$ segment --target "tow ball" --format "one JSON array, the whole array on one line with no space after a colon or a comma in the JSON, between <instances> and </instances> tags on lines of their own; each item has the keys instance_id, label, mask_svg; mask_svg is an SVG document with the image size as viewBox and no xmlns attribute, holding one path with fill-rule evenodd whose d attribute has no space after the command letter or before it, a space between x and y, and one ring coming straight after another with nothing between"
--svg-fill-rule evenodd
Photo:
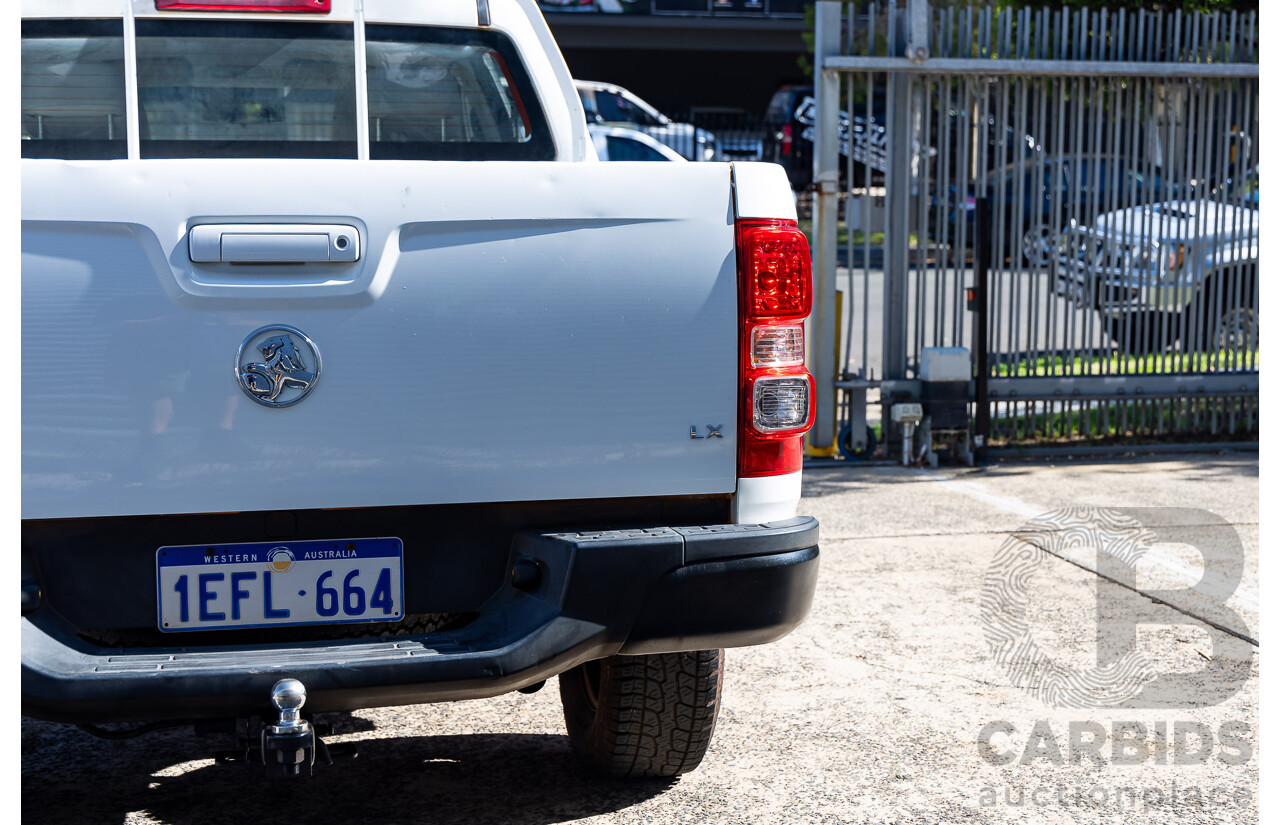
<instances>
[{"instance_id":1,"label":"tow ball","mask_svg":"<svg viewBox=\"0 0 1280 825\"><path fill-rule=\"evenodd\" d=\"M296 679L281 679L273 686L270 697L272 704L279 712L279 719L275 724L264 726L261 736L261 758L268 776L291 777L303 775L310 776L315 761L317 745L323 748L311 724L299 715L306 700L306 690L304 685Z\"/></svg>"}]
</instances>

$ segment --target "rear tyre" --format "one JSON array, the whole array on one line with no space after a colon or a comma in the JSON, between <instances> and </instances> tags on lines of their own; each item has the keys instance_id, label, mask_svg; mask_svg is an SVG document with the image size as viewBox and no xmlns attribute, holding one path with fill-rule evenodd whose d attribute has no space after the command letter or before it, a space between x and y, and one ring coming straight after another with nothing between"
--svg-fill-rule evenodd
<instances>
[{"instance_id":1,"label":"rear tyre","mask_svg":"<svg viewBox=\"0 0 1280 825\"><path fill-rule=\"evenodd\" d=\"M615 778L673 777L696 769L709 747L720 703L724 656L722 649L686 652L612 657L583 664L558 677L568 734L573 751L596 771Z\"/></svg>"},{"instance_id":2,"label":"rear tyre","mask_svg":"<svg viewBox=\"0 0 1280 825\"><path fill-rule=\"evenodd\" d=\"M1258 348L1259 334L1260 330L1257 311L1249 307L1236 307L1223 312L1214 325L1213 337L1214 345L1218 351L1232 353L1243 353Z\"/></svg>"},{"instance_id":3,"label":"rear tyre","mask_svg":"<svg viewBox=\"0 0 1280 825\"><path fill-rule=\"evenodd\" d=\"M1053 238L1048 226L1040 225L1027 230L1023 237L1023 253L1030 266L1037 269L1048 268L1054 247Z\"/></svg>"}]
</instances>

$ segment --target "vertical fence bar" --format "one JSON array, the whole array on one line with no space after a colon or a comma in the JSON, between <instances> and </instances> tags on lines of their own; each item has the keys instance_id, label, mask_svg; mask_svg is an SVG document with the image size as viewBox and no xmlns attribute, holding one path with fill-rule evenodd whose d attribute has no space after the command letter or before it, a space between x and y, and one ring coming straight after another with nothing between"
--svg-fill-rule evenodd
<instances>
[{"instance_id":1,"label":"vertical fence bar","mask_svg":"<svg viewBox=\"0 0 1280 825\"><path fill-rule=\"evenodd\" d=\"M934 160L929 150L932 145L933 113L935 108L932 104L934 79L931 75L923 75L915 93L915 100L918 105L918 122L922 121L919 140L918 173L915 178L916 202L917 214L915 224L917 272L917 300L921 305L922 337L937 346L943 344L942 333L939 322L945 312L946 302L937 285L936 255L933 267L929 265L930 240L928 230L930 180L932 179ZM930 290L930 268L933 268L933 286ZM925 312L932 305L931 317L926 317ZM926 336L922 335L926 329L932 334Z\"/></svg>"},{"instance_id":2,"label":"vertical fence bar","mask_svg":"<svg viewBox=\"0 0 1280 825\"><path fill-rule=\"evenodd\" d=\"M868 362L869 357L871 256L870 229L872 165L864 161L863 215L866 219L864 223L862 270L863 296L863 306L862 315L863 325L861 346L863 355L863 378L873 378L873 371ZM876 23L878 16L878 3L872 2L869 7L867 55L875 55ZM874 75L869 71L865 76L866 91L867 97L865 115L866 122L870 124L873 117L873 102L875 94ZM882 360L877 366L883 377L883 351ZM850 261L850 270L852 273L852 261Z\"/></svg>"},{"instance_id":3,"label":"vertical fence bar","mask_svg":"<svg viewBox=\"0 0 1280 825\"><path fill-rule=\"evenodd\" d=\"M975 298L974 303L977 314L974 327L973 355L975 367L975 460L979 463L985 462L991 435L991 407L989 399L989 389L990 367L988 362L990 298L988 290L991 249L990 244L990 216L988 199L981 195L975 202Z\"/></svg>"},{"instance_id":4,"label":"vertical fence bar","mask_svg":"<svg viewBox=\"0 0 1280 825\"><path fill-rule=\"evenodd\" d=\"M1084 80L1076 77L1071 83L1072 117L1070 121L1071 139L1068 170L1069 177L1068 190L1072 220L1084 223L1085 219L1080 212L1082 173L1080 160L1083 156L1084 98L1083 94ZM1089 315L1085 313L1074 312L1066 307L1065 312L1067 319L1068 362L1071 366L1071 374L1076 374L1079 370L1076 359L1077 348L1083 346L1083 326ZM1078 10L1074 16L1075 37L1067 43L1075 53L1075 59L1080 60L1084 34L1083 10ZM1087 298L1092 290L1093 284L1085 284Z\"/></svg>"},{"instance_id":5,"label":"vertical fence bar","mask_svg":"<svg viewBox=\"0 0 1280 825\"><path fill-rule=\"evenodd\" d=\"M996 302L1003 310L997 314L1000 332L995 338L998 351L998 361L1008 367L1012 366L1016 348L1011 332L1017 320L1017 310L1012 298L1013 277L1005 263L1009 245L1008 237L1009 213L1013 207L1004 194L1003 171L1011 161L1010 89L1013 78L1000 78L997 82L999 109L995 119L996 137L993 151L989 151L991 157L989 174L983 180L984 195L995 200L993 262L998 262L998 276L995 283ZM993 10L993 14L998 13L996 51L1008 60L1012 9ZM995 192L996 187L1000 189L999 196Z\"/></svg>"},{"instance_id":6,"label":"vertical fence bar","mask_svg":"<svg viewBox=\"0 0 1280 825\"><path fill-rule=\"evenodd\" d=\"M1088 200L1085 219L1091 227L1099 211L1100 168L1097 159L1100 155L1103 130L1100 85L1102 81L1096 78L1090 78L1087 84L1088 119L1092 128L1088 130L1087 139ZM1086 316L1086 364L1102 355L1100 346L1104 332L1104 324L1091 313ZM1091 21L1093 30L1098 30L1097 15L1085 15L1086 25ZM1099 256L1099 263L1105 264L1109 262L1109 250L1104 248ZM1089 38L1093 54L1097 53L1100 38ZM1109 359L1102 358L1102 373L1109 371Z\"/></svg>"},{"instance_id":7,"label":"vertical fence bar","mask_svg":"<svg viewBox=\"0 0 1280 825\"><path fill-rule=\"evenodd\" d=\"M911 79L906 72L890 73L888 84L888 134L895 136L889 143L886 179L886 192L884 328L883 346L885 378L902 379L907 377L910 324L909 308L907 302L909 257L910 181L912 147L908 137L911 127L910 94ZM906 51L905 33L897 18L896 4L890 3L890 48L894 55L901 56Z\"/></svg>"},{"instance_id":8,"label":"vertical fence bar","mask_svg":"<svg viewBox=\"0 0 1280 825\"><path fill-rule=\"evenodd\" d=\"M1010 137L1011 149L1009 163L1015 171L1015 192L1008 232L1008 247L1013 283L1011 292L1013 320L1012 341L1015 365L1026 364L1032 369L1029 333L1032 317L1036 309L1027 299L1030 293L1030 284L1023 238L1027 228L1027 173L1035 168L1035 155L1028 160L1027 129L1028 87L1032 81L1028 78L1019 77L1009 79L1013 85L1014 97L1015 126ZM1025 54L1024 44L1028 28L1029 8L1017 11L1014 47L1016 55Z\"/></svg>"},{"instance_id":9,"label":"vertical fence bar","mask_svg":"<svg viewBox=\"0 0 1280 825\"><path fill-rule=\"evenodd\" d=\"M855 199L850 195L854 184L853 167L854 152L851 145L846 155L845 179L847 188L841 191L844 207L846 238L845 253L847 284L842 310L846 315L847 320L837 318L837 323L845 322L844 345L835 365L835 374L842 379L848 377L848 364L852 356L853 332L855 318L853 260L853 228L857 222L854 218ZM853 54L856 29L856 5L850 5L847 11L847 24L844 31L845 39L842 54ZM855 98L855 74L840 75L844 101L843 110L853 115ZM844 417L837 412L836 429ZM871 148L868 141L868 153Z\"/></svg>"},{"instance_id":10,"label":"vertical fence bar","mask_svg":"<svg viewBox=\"0 0 1280 825\"><path fill-rule=\"evenodd\" d=\"M815 12L815 95L817 103L817 120L814 140L813 179L816 185L814 219L814 308L810 323L812 334L810 341L809 358L817 386L817 406L814 426L809 435L810 444L818 448L830 447L834 442L835 421L833 416L834 382L837 370L834 361L834 351L837 338L835 307L836 300L837 228L839 76L835 71L824 67L827 56L839 56L842 4L828 0L818 0Z\"/></svg>"}]
</instances>

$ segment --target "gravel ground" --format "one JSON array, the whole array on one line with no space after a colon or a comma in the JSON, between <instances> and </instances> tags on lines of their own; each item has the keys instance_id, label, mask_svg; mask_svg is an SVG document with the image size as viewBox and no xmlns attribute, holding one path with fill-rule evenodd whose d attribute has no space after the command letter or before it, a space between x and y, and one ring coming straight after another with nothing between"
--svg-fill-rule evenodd
<instances>
[{"instance_id":1,"label":"gravel ground","mask_svg":"<svg viewBox=\"0 0 1280 825\"><path fill-rule=\"evenodd\" d=\"M1257 638L1259 488L1257 456L1223 456L1063 464L1011 462L982 470L843 468L807 470L801 510L822 520L822 571L812 612L804 625L781 643L728 652L724 698L712 746L700 769L674 782L615 783L589 776L571 758L554 681L538 693L451 704L373 710L322 717L339 731L331 741L360 742L362 753L306 782L266 785L208 757L215 744L180 730L123 742L103 742L67 726L22 720L22 816L32 823L244 823L279 819L292 823L600 823L1005 822L1257 822L1257 647L1238 637ZM1081 671L1095 667L1097 612L1113 623L1144 618L1137 646L1160 671L1184 677L1142 708L1074 709L1047 703L1023 689L987 648L982 621L984 581L1002 546L1031 516L1071 505L1198 507L1220 516L1242 540L1243 580L1225 607L1176 593L1159 604L1142 594L1187 587L1199 572L1199 557L1178 542L1203 545L1212 558L1231 556L1229 543L1212 517L1182 514L1160 564L1142 566L1127 587L1099 578L1092 555L1047 556L1026 580L1032 640L1055 659ZM1191 728L1209 739L1153 738L1153 748L1125 747L1116 737L1137 736L1135 722L1148 732ZM1096 760L1085 748L1099 734Z\"/></svg>"}]
</instances>

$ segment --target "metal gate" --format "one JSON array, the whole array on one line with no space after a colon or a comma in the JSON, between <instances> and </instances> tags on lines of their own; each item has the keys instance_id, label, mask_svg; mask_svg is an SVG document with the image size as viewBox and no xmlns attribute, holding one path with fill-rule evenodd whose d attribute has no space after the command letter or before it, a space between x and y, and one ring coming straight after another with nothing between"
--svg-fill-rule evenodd
<instances>
[{"instance_id":1,"label":"metal gate","mask_svg":"<svg viewBox=\"0 0 1280 825\"><path fill-rule=\"evenodd\" d=\"M932 8L926 0L888 3L816 3L816 100L813 238L817 303L811 326L811 358L821 391L812 447L828 448L838 439L847 456L866 456L879 417L881 443L901 438L888 423L890 404L922 399L921 360L932 347L966 347L971 354L974 443L986 449L1034 444L1127 444L1139 440L1256 440L1258 385L1258 53L1256 15L958 7ZM887 146L887 163L870 164L859 140L859 130L878 130Z\"/></svg>"}]
</instances>

